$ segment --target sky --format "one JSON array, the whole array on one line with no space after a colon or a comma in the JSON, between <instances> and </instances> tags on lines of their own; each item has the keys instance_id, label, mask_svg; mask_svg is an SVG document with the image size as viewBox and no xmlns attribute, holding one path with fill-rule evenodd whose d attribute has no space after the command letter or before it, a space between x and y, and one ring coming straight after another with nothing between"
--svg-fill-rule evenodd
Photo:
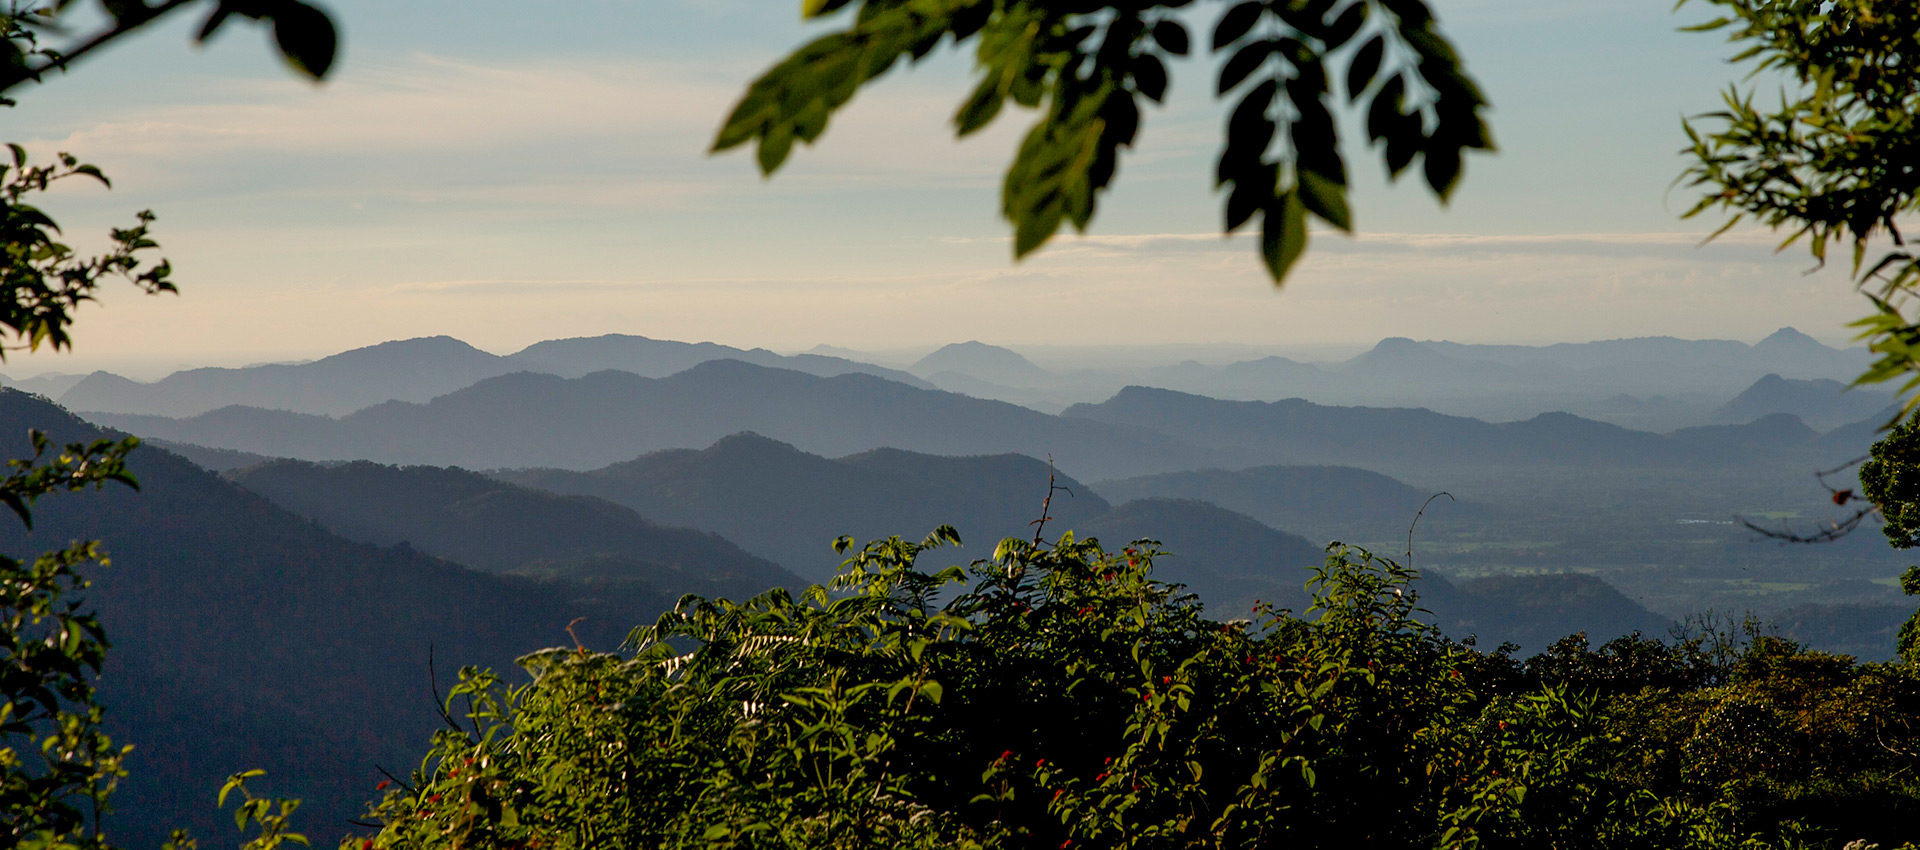
<instances>
[{"instance_id":1,"label":"sky","mask_svg":"<svg viewBox=\"0 0 1920 850\"><path fill-rule=\"evenodd\" d=\"M1680 220L1693 197L1679 186L1682 116L1713 110L1726 86L1743 78L1722 35L1678 32L1710 14L1704 2L1673 9L1670 0L1430 0L1489 99L1498 155L1472 157L1452 205L1442 208L1414 179L1389 187L1374 154L1348 138L1358 235L1321 234L1283 289L1268 284L1249 238L1223 239L1211 174L1224 122L1207 58L1175 64L1169 104L1152 112L1086 236L1066 235L1017 265L997 209L1000 174L1031 114L1008 109L990 130L956 143L948 120L968 88L970 54L947 48L870 86L772 180L760 178L747 151L707 156L710 137L750 79L824 26L800 22L797 0L332 0L345 40L336 73L322 86L300 81L275 59L258 27L231 26L203 50L189 46L192 20L177 17L18 97L3 134L42 154L69 150L113 176L113 191L74 185L42 203L82 248L149 207L182 293L152 298L119 286L81 312L72 354L13 355L0 369L13 376L103 368L152 377L177 367L310 358L389 339L446 334L503 354L543 339L616 333L793 351L820 345L895 350L973 339L1005 345L1233 344L1271 349L1370 342L1390 335L1469 342L1541 343L1655 335L1752 340L1789 325L1836 345L1866 308L1839 267L1811 273L1804 249L1775 254L1771 234L1741 229L1701 247L1720 220ZM1221 4L1201 3L1195 20L1210 20Z\"/></svg>"}]
</instances>

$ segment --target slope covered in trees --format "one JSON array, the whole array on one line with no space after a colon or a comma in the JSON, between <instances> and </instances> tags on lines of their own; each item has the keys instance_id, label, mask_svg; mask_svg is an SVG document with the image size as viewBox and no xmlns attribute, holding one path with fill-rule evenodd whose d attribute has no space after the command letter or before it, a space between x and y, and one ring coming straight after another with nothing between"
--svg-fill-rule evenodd
<instances>
[{"instance_id":1,"label":"slope covered in trees","mask_svg":"<svg viewBox=\"0 0 1920 850\"><path fill-rule=\"evenodd\" d=\"M1344 535L1356 540L1386 540L1391 532L1404 530L1433 494L1385 475L1353 467L1331 466L1267 466L1236 470L1197 470L1098 482L1092 486L1103 495L1121 501L1150 497L1202 499L1251 516L1270 526L1331 539ZM1482 517L1488 512L1479 506L1450 501L1436 509L1451 517Z\"/></svg>"},{"instance_id":2,"label":"slope covered in trees","mask_svg":"<svg viewBox=\"0 0 1920 850\"><path fill-rule=\"evenodd\" d=\"M236 471L226 477L296 514L316 520L344 538L385 546L404 544L479 570L574 579L639 583L655 595L693 592L737 598L751 597L775 586L804 587L803 580L774 564L752 556L718 535L658 525L625 507L590 496L559 496L510 484L456 468L385 466L364 461L328 466L284 459Z\"/></svg>"},{"instance_id":3,"label":"slope covered in trees","mask_svg":"<svg viewBox=\"0 0 1920 850\"><path fill-rule=\"evenodd\" d=\"M565 626L584 615L576 632L595 648L614 648L629 629L673 605L677 588L611 605L564 583L478 572L404 547L382 547L346 540L178 457L150 447L136 450L130 463L143 489L67 495L41 504L30 536L11 525L0 531L0 546L15 552L87 538L104 539L113 564L97 571L85 602L99 614L113 647L100 685L114 739L135 746L108 830L126 846L155 846L177 825L211 837L228 833L232 820L212 809L212 794L228 774L251 767L269 771L269 791L306 800L299 824L321 841L339 833L379 779L375 764L403 772L439 720L428 680L429 649L437 662L443 691L463 663L512 670L512 660L532 648L571 644ZM43 428L58 440L90 439L102 432L43 401L11 390L0 395L0 450L18 453L28 426Z\"/></svg>"},{"instance_id":4,"label":"slope covered in trees","mask_svg":"<svg viewBox=\"0 0 1920 850\"><path fill-rule=\"evenodd\" d=\"M842 535L862 539L883 537L897 528L952 524L968 544L944 555L958 564L989 557L1003 537L1030 538L1049 484L1046 464L1022 456L942 457L885 449L830 460L759 435L741 434L719 441L707 449L660 452L590 472L543 469L497 471L503 479L552 491L601 497L661 520L713 531L814 581L827 581L841 560L825 543ZM1152 537L1168 552L1159 567L1161 578L1184 585L1221 616L1249 610L1257 600L1303 610L1309 569L1322 562L1325 540L1309 540L1204 500L1148 498L1112 505L1074 478L1057 476L1046 529L1096 537L1111 546ZM1532 594L1503 590L1505 578L1489 580L1464 593L1439 575L1427 575L1418 585L1424 601L1451 635L1475 634L1495 644L1510 639L1535 648L1580 627L1606 637L1638 630L1663 634L1667 621L1588 576L1514 578ZM1585 605L1550 599L1552 587L1566 591Z\"/></svg>"}]
</instances>

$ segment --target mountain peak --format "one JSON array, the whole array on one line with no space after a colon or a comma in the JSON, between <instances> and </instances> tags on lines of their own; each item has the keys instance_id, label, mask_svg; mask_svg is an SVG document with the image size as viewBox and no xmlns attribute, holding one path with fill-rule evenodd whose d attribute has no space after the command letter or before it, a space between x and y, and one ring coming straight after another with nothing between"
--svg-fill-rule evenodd
<instances>
[{"instance_id":1,"label":"mountain peak","mask_svg":"<svg viewBox=\"0 0 1920 850\"><path fill-rule=\"evenodd\" d=\"M1754 345L1755 349L1765 349L1830 350L1826 345L1792 327L1783 327Z\"/></svg>"},{"instance_id":2,"label":"mountain peak","mask_svg":"<svg viewBox=\"0 0 1920 850\"><path fill-rule=\"evenodd\" d=\"M914 364L910 371L924 376L944 372L955 372L983 380L1016 386L1027 385L1050 377L1048 372L1013 350L976 341L948 344L929 354Z\"/></svg>"}]
</instances>

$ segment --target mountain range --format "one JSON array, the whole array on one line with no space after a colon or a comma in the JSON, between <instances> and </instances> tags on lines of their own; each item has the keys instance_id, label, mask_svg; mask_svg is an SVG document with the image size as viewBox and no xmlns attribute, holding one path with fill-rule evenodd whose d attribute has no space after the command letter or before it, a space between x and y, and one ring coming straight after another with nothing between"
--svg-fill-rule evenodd
<instances>
[{"instance_id":1,"label":"mountain range","mask_svg":"<svg viewBox=\"0 0 1920 850\"><path fill-rule=\"evenodd\" d=\"M386 401L425 401L487 379L521 371L575 377L609 369L660 378L711 360L730 359L825 376L855 373L872 374L919 387L931 386L908 373L841 358L811 354L785 356L763 349L741 349L709 342L690 343L617 335L542 341L508 356L490 354L459 340L442 336L393 341L347 351L311 362L261 365L241 368L199 368L174 373L154 383L137 382L108 372L94 372L51 397L72 410L188 417L232 405L314 414L344 414Z\"/></svg>"},{"instance_id":2,"label":"mountain range","mask_svg":"<svg viewBox=\"0 0 1920 850\"><path fill-rule=\"evenodd\" d=\"M1715 421L1724 424L1746 423L1767 415L1789 413L1797 416L1810 425L1831 427L1878 417L1883 421L1891 419L1895 397L1893 393L1852 387L1849 383L1828 379L1791 379L1769 373L1715 411Z\"/></svg>"},{"instance_id":3,"label":"mountain range","mask_svg":"<svg viewBox=\"0 0 1920 850\"><path fill-rule=\"evenodd\" d=\"M1740 425L1701 426L1658 435L1558 412L1500 424L1413 408L1337 407L1293 399L1274 402L1231 401L1142 387L1127 387L1105 402L1072 406L1060 415L855 373L828 378L719 359L661 379L607 370L572 379L524 372L495 377L422 403L389 401L339 418L235 406L184 419L120 414L88 414L96 422L161 440L275 457L490 468L545 467L588 470L657 450L705 446L729 434L751 430L822 455L843 455L884 447L944 455L1012 453L1051 458L1079 478L1108 479L1203 468L1285 464L1357 465L1387 472L1453 466L1707 466L1746 463L1757 450L1788 458L1818 458L1863 447L1853 425L1824 435L1787 413Z\"/></svg>"},{"instance_id":4,"label":"mountain range","mask_svg":"<svg viewBox=\"0 0 1920 850\"><path fill-rule=\"evenodd\" d=\"M1865 446L1852 426L1821 434L1790 414L1774 414L1744 425L1703 426L1662 434L1633 430L1564 413L1547 413L1523 421L1494 423L1421 409L1324 406L1297 399L1268 402L1230 401L1143 387L1127 387L1106 402L1071 406L1061 416L1160 431L1204 449L1249 452L1298 464L1364 464L1371 469L1420 470L1466 467L1661 467L1745 464L1762 451L1777 459L1822 458L1831 453L1853 451Z\"/></svg>"},{"instance_id":5,"label":"mountain range","mask_svg":"<svg viewBox=\"0 0 1920 850\"><path fill-rule=\"evenodd\" d=\"M942 388L1058 412L1070 404L1100 401L1130 384L1231 400L1307 399L1323 404L1430 408L1441 412L1492 420L1526 419L1543 412L1564 411L1639 429L1661 431L1713 422L1717 407L1768 373L1800 380L1852 380L1871 362L1865 349L1834 349L1788 327L1756 343L1660 337L1535 346L1467 344L1391 337L1344 361L1308 362L1275 356L1210 363L1188 360L1146 366L1045 369L1012 350L970 342L941 349L909 368ZM1620 405L1621 396L1653 404ZM1768 409L1757 414L1803 411Z\"/></svg>"},{"instance_id":6,"label":"mountain range","mask_svg":"<svg viewBox=\"0 0 1920 850\"><path fill-rule=\"evenodd\" d=\"M884 447L951 455L1013 452L1054 459L1077 475L1116 477L1219 463L1219 458L1153 432L1087 420L1064 419L1010 404L925 389L861 373L824 377L730 360L706 361L667 378L648 378L629 372L601 371L573 379L523 372L491 378L424 403L389 401L339 418L235 406L184 419L118 414L88 414L94 421L141 435L181 443L308 460L368 459L376 462L488 468L546 466L588 470L661 449L703 447L728 434L753 430L821 454L840 455Z\"/></svg>"},{"instance_id":7,"label":"mountain range","mask_svg":"<svg viewBox=\"0 0 1920 850\"><path fill-rule=\"evenodd\" d=\"M1727 401L1770 374L1791 381L1845 381L1859 375L1870 359L1863 349L1833 349L1789 327L1755 343L1658 337L1538 346L1482 345L1390 338L1342 362L1306 362L1273 355L1224 362L1170 361L1190 349L1168 349L1157 362L1150 349L1050 369L1012 349L972 341L944 346L899 369L876 364L885 358L824 346L799 354L618 335L543 341L509 355L494 355L448 337L402 340L356 349L311 362L184 370L148 384L101 371L86 376L51 375L4 383L47 396L79 411L189 417L232 405L339 416L389 400L422 402L490 378L522 371L575 378L606 369L662 378L714 359L729 359L823 376L864 373L921 388L933 387L1056 413L1072 404L1099 402L1131 384L1232 400L1274 400L1296 397L1331 405L1417 407L1488 420L1515 420L1557 410L1643 430L1666 431L1693 425L1745 421L1727 419ZM1737 407L1743 417L1790 411L1821 427L1848 420L1841 412L1768 403L1757 408ZM1839 404L1850 411L1866 403L1851 397Z\"/></svg>"}]
</instances>

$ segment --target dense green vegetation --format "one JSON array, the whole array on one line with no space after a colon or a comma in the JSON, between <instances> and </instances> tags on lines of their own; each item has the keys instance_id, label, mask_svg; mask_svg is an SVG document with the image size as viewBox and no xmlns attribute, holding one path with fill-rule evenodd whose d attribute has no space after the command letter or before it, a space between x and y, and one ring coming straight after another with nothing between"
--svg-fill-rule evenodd
<instances>
[{"instance_id":1,"label":"dense green vegetation","mask_svg":"<svg viewBox=\"0 0 1920 850\"><path fill-rule=\"evenodd\" d=\"M1715 629L1670 644L1631 636L1592 650L1578 635L1527 661L1448 641L1422 622L1406 568L1337 544L1315 579L1314 607L1301 613L1265 608L1252 620L1217 621L1149 572L1156 552L1146 540L1113 552L1069 534L1052 544L1005 540L993 559L931 572L918 563L955 536L943 528L922 542L874 541L849 559L834 594L819 586L797 597L778 591L740 603L692 598L630 638L631 655L558 648L524 658L536 682L509 688L483 671L462 674L472 728L440 732L423 768L375 803L373 847L1244 847L1248 846L1793 847L1906 841L1920 804L1912 754L1920 742L1920 680L1905 666L1861 665L1750 631Z\"/></svg>"}]
</instances>

